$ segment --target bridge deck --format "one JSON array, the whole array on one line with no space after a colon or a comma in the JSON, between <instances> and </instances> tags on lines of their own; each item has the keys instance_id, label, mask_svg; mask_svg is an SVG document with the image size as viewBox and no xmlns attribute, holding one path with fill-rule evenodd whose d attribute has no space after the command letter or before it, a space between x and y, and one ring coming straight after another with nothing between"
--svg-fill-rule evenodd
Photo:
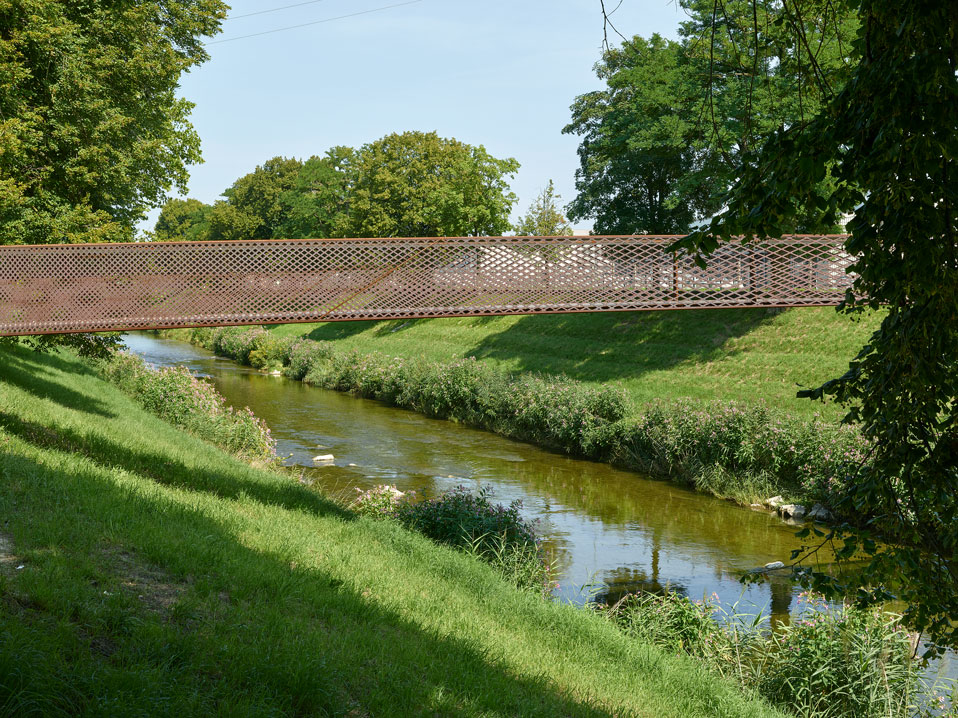
<instances>
[{"instance_id":1,"label":"bridge deck","mask_svg":"<svg viewBox=\"0 0 958 718\"><path fill-rule=\"evenodd\" d=\"M796 235L774 240L722 245L702 271L689 259L663 250L675 238L656 236L601 236L552 238L492 237L398 239L276 240L264 241L0 246L0 335L12 335L293 322L692 308L817 306L838 304L854 277L845 272L853 260L843 249L843 235Z\"/></svg>"}]
</instances>

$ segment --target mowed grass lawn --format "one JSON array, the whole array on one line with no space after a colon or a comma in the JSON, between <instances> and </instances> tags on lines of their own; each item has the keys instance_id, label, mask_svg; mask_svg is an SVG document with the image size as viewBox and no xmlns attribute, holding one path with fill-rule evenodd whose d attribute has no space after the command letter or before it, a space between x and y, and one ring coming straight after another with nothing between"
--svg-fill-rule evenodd
<instances>
[{"instance_id":1,"label":"mowed grass lawn","mask_svg":"<svg viewBox=\"0 0 958 718\"><path fill-rule=\"evenodd\" d=\"M627 638L597 616L514 590L485 565L385 522L358 519L286 475L249 466L145 413L134 403L72 358L0 350L0 715L190 716L313 715L374 716L772 716L778 713L747 698L691 661L669 657Z\"/></svg>"},{"instance_id":2,"label":"mowed grass lawn","mask_svg":"<svg viewBox=\"0 0 958 718\"><path fill-rule=\"evenodd\" d=\"M698 399L763 400L798 416L810 417L817 412L834 419L842 415L841 407L796 399L800 387L814 387L845 372L850 361L878 326L881 316L872 312L856 322L830 308L804 308L780 311L761 309L726 309L439 319L375 322L337 322L276 326L273 332L331 341L339 348L437 360L474 356L508 371L562 374L588 383L621 385L639 406L653 400L687 397Z\"/></svg>"}]
</instances>

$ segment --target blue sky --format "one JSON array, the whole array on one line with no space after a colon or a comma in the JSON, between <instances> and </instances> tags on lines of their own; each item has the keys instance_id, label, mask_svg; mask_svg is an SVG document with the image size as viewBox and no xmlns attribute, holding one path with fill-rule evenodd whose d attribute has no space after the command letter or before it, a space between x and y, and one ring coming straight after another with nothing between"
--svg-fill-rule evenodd
<instances>
[{"instance_id":1,"label":"blue sky","mask_svg":"<svg viewBox=\"0 0 958 718\"><path fill-rule=\"evenodd\" d=\"M519 199L514 216L523 211L552 177L564 203L574 198L577 138L562 134L574 96L601 87L591 68L600 55L602 28L599 0L427 0L354 17L228 42L231 38L378 8L403 0L324 0L289 9L228 20L208 48L212 59L183 78L181 94L196 104L192 121L201 138L204 163L192 168L188 195L211 204L238 177L274 155L307 157L339 144L357 147L395 131L423 130L483 146L496 157L515 157L523 165L511 184ZM671 0L625 0L613 19L623 34L675 36L684 12ZM304 0L234 0L230 17L293 4ZM157 211L142 226L151 228Z\"/></svg>"}]
</instances>

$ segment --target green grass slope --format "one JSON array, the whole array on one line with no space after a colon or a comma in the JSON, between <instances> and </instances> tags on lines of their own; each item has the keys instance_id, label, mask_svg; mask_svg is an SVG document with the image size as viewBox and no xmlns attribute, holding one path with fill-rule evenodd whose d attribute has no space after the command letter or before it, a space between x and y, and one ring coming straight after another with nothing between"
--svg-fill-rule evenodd
<instances>
[{"instance_id":1,"label":"green grass slope","mask_svg":"<svg viewBox=\"0 0 958 718\"><path fill-rule=\"evenodd\" d=\"M272 330L283 335L304 335L313 339L333 341L342 348L437 360L472 356L510 371L563 374L588 383L612 383L624 387L640 405L656 398L763 400L806 418L817 412L838 418L841 409L794 398L798 388L816 386L845 372L849 362L877 327L879 316L872 314L857 322L837 314L833 308L807 308L785 310L733 309L551 315L374 322L339 322L277 326Z\"/></svg>"},{"instance_id":2,"label":"green grass slope","mask_svg":"<svg viewBox=\"0 0 958 718\"><path fill-rule=\"evenodd\" d=\"M71 358L0 350L0 715L83 715L614 716L777 716L687 660L671 658L625 637L599 617L515 591L483 564L386 523L356 518L288 477L249 466L145 413L133 402Z\"/></svg>"}]
</instances>

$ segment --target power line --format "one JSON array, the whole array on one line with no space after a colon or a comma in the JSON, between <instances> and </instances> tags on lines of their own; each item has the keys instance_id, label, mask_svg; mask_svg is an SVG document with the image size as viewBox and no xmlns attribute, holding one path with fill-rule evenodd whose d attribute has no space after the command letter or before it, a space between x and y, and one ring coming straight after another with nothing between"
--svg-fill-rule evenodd
<instances>
[{"instance_id":1,"label":"power line","mask_svg":"<svg viewBox=\"0 0 958 718\"><path fill-rule=\"evenodd\" d=\"M419 3L423 0L407 0L407 1L344 15L300 24L257 33L203 43L207 46L240 40L304 27L314 25L326 23L381 11L394 8Z\"/></svg>"},{"instance_id":2,"label":"power line","mask_svg":"<svg viewBox=\"0 0 958 718\"><path fill-rule=\"evenodd\" d=\"M254 12L241 15L227 17L224 21L249 17L283 10L318 3L326 0L308 0L305 2L301 2L289 5Z\"/></svg>"}]
</instances>

